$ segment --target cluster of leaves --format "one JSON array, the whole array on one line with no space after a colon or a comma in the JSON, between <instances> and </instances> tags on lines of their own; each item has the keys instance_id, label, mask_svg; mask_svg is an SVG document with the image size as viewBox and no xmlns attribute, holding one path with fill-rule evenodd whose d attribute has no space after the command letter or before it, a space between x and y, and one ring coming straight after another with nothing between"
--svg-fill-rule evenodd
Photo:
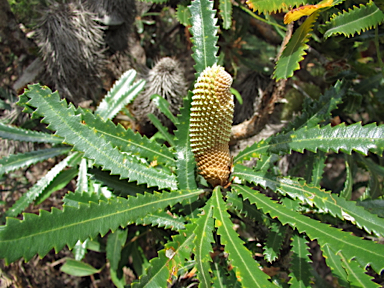
<instances>
[{"instance_id":1,"label":"cluster of leaves","mask_svg":"<svg viewBox=\"0 0 384 288\"><path fill-rule=\"evenodd\" d=\"M233 160L232 185L227 188L217 187L213 189L196 174L194 158L190 148L188 131L191 94L185 100L180 115L173 117L163 102L161 108L177 126L174 135L169 134L155 117L151 118L170 147L140 135L111 121L122 108L131 102L143 88L144 81L134 82L135 72L130 69L116 84L94 112L73 106L45 87L31 85L17 102L36 119L41 119L54 134L32 131L0 124L0 137L13 140L52 143L52 148L10 156L0 160L0 174L8 173L58 155L67 155L14 204L5 213L6 224L0 228L0 258L10 263L22 258L27 261L36 255L43 257L53 248L58 252L66 245L74 251L75 260L68 260L61 270L81 276L101 271L80 261L88 249L96 249L98 236L106 238L106 253L112 280L117 287L124 287L125 281L122 271L130 256L136 260L133 268L138 277L133 287L164 287L181 279L199 282L199 287L250 287L327 286L311 267L308 246L309 241L316 239L339 287L376 287L373 277L378 279L384 268L384 246L378 243L378 239L384 237L383 193L382 180L384 173L381 156L384 148L384 126L376 123L365 124L346 117L345 123L330 125L333 114L348 111L359 112L365 93L369 93L368 108L375 112L384 102L379 99L383 77L381 73L372 74L358 84L347 78L332 84L318 100L306 99L302 113L279 134L253 144L242 151ZM191 14L190 21L196 74L219 62L218 51L217 20L212 2L207 0L195 0L184 10ZM137 242L148 230L130 231L129 224L157 227L172 231L163 237L163 247L158 247L157 256L148 262ZM41 203L54 191L64 186L76 176L76 190L65 195L63 209L41 210L38 215L24 212L22 220L16 218L30 203ZM326 163L335 155L345 155L345 180L340 188L332 187L332 191L320 187ZM302 178L282 175L276 164L280 156L289 155L294 151L309 154L302 162L306 172ZM296 41L302 46L317 16L313 13L297 30L282 55L299 60L290 43ZM219 1L224 30L231 25L232 4L228 1ZM284 9L282 1L268 1L268 7L255 6L266 2L251 1L255 10L267 13ZM287 277L266 272L283 257L289 258L290 267L286 267ZM254 229L249 220L265 229L265 236L255 239L245 236ZM363 183L354 184L354 177L358 172L356 167L369 171L370 179ZM356 201L351 201L351 196L358 186L365 186L365 193ZM289 63L285 77L275 70L276 78L286 78L297 68ZM255 167L244 166L244 161L258 157ZM282 249L287 238L290 245L290 255ZM302 3L287 3L292 7ZM254 257L261 254L261 260ZM363 7L373 7L372 3ZM368 26L360 26L359 31Z\"/></svg>"}]
</instances>

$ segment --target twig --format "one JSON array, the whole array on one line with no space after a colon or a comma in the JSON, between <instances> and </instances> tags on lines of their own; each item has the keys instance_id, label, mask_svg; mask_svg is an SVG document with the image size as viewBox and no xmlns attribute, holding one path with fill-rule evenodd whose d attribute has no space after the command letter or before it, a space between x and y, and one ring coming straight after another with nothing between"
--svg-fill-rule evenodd
<instances>
[{"instance_id":1,"label":"twig","mask_svg":"<svg viewBox=\"0 0 384 288\"><path fill-rule=\"evenodd\" d=\"M282 99L284 94L287 80L286 79L282 79L276 82L275 83L273 79L263 93L262 98L259 105L257 110L252 117L252 118L232 127L231 137L229 145L235 145L239 140L245 139L253 136L260 132L268 122L270 114L274 111L274 105L278 100ZM284 39L281 46L277 59L279 58L281 54L292 35L293 27L292 25L288 25L288 28Z\"/></svg>"}]
</instances>

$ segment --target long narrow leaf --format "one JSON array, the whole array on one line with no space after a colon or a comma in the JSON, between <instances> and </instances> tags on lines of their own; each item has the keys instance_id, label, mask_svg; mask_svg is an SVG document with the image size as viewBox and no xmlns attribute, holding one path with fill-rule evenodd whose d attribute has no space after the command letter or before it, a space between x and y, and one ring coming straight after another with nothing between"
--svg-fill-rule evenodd
<instances>
[{"instance_id":1,"label":"long narrow leaf","mask_svg":"<svg viewBox=\"0 0 384 288\"><path fill-rule=\"evenodd\" d=\"M134 158L120 152L102 137L97 137L92 129L81 123L81 115L76 115L73 106L66 104L65 100L60 101L59 97L57 93L53 93L47 88L43 88L38 85L30 85L26 95L32 99L27 103L38 109L34 112L44 116L44 121L50 122L49 128L57 131L56 133L65 137L65 142L74 145L75 149L84 152L84 156L94 160L105 169L111 170L111 174L118 174L123 178L127 178L131 181L136 181L140 184L145 183L149 186L157 186L160 188L167 188L176 189L176 181L174 175L164 173L140 163Z\"/></svg>"},{"instance_id":2,"label":"long narrow leaf","mask_svg":"<svg viewBox=\"0 0 384 288\"><path fill-rule=\"evenodd\" d=\"M346 272L341 265L341 259L340 255L337 255L335 251L327 244L322 247L323 249L322 248L327 265L332 269L332 273L338 278L339 285L342 287L348 287L349 284L348 281Z\"/></svg>"},{"instance_id":3,"label":"long narrow leaf","mask_svg":"<svg viewBox=\"0 0 384 288\"><path fill-rule=\"evenodd\" d=\"M369 263L376 272L380 273L384 268L384 246L371 241L363 240L350 234L324 224L310 218L288 209L270 199L266 196L256 191L244 186L234 185L237 192L241 194L253 204L257 203L257 207L261 209L272 217L276 217L284 224L289 224L290 226L295 228L301 233L305 232L311 239L317 239L317 240L321 246L328 244L337 251L342 251L348 260L356 258L362 267L366 267Z\"/></svg>"},{"instance_id":4,"label":"long narrow leaf","mask_svg":"<svg viewBox=\"0 0 384 288\"><path fill-rule=\"evenodd\" d=\"M5 157L0 159L0 176L6 173L38 163L53 157L68 153L71 149L71 147L56 147L52 148L34 151L17 154L10 155L9 157Z\"/></svg>"},{"instance_id":5,"label":"long narrow leaf","mask_svg":"<svg viewBox=\"0 0 384 288\"><path fill-rule=\"evenodd\" d=\"M132 129L125 129L121 124L115 125L111 120L103 121L101 118L86 111L82 111L83 120L88 126L92 128L95 133L99 135L103 135L107 141L111 142L112 146L117 147L122 152L128 152L146 159L150 162L155 161L170 165L175 165L175 160L171 152L163 145L158 144L157 142L151 141L146 137L142 136L138 133L134 133Z\"/></svg>"},{"instance_id":6,"label":"long narrow leaf","mask_svg":"<svg viewBox=\"0 0 384 288\"><path fill-rule=\"evenodd\" d=\"M195 61L195 69L198 75L207 67L212 66L217 63L217 57L218 47L216 46L218 38L217 33L217 26L215 26L217 22L217 18L215 18L215 11L213 8L213 1L207 0L194 0L189 7L191 14L191 22L192 26L190 29L191 34L193 35L192 40L193 45L192 49L194 53L192 56Z\"/></svg>"},{"instance_id":7,"label":"long narrow leaf","mask_svg":"<svg viewBox=\"0 0 384 288\"><path fill-rule=\"evenodd\" d=\"M66 170L61 171L53 180L40 194L35 200L35 204L38 205L42 203L45 200L53 193L59 190L64 188L77 174L78 170L77 167Z\"/></svg>"},{"instance_id":8,"label":"long narrow leaf","mask_svg":"<svg viewBox=\"0 0 384 288\"><path fill-rule=\"evenodd\" d=\"M288 194L291 198L298 199L312 206L314 205L322 210L340 218L348 220L360 227L364 228L369 233L374 233L380 236L384 236L384 219L372 214L358 206L352 201L348 201L334 194L332 194L314 186L311 186L302 181L285 177L279 177L263 172L255 172L245 166L237 165L233 174L235 176L266 188L268 187L274 191L278 191L284 195Z\"/></svg>"},{"instance_id":9,"label":"long narrow leaf","mask_svg":"<svg viewBox=\"0 0 384 288\"><path fill-rule=\"evenodd\" d=\"M121 251L126 242L128 230L124 230L118 229L110 234L109 234L107 242L106 251L106 256L110 264L110 269L115 270L117 270L121 256Z\"/></svg>"},{"instance_id":10,"label":"long narrow leaf","mask_svg":"<svg viewBox=\"0 0 384 288\"><path fill-rule=\"evenodd\" d=\"M331 112L337 108L340 103L342 103L342 99L346 91L347 85L342 83L338 81L334 86L325 91L325 93L317 100L313 100L305 99L304 105L302 113L298 116L284 128L284 132L288 132L294 129L298 130L306 125L309 129L310 128L314 127L322 122L328 121L331 117Z\"/></svg>"},{"instance_id":11,"label":"long narrow leaf","mask_svg":"<svg viewBox=\"0 0 384 288\"><path fill-rule=\"evenodd\" d=\"M165 249L158 251L158 257L154 258L150 261L151 266L146 271L145 275L141 276L138 282L134 282L132 286L136 288L143 287L167 287L167 280L170 282L172 278L177 276L178 269L182 267L188 258L189 260L192 250L192 243L195 236L193 232L195 228L194 224L186 225L186 229L180 232L180 234L173 236L173 241L165 244Z\"/></svg>"},{"instance_id":12,"label":"long narrow leaf","mask_svg":"<svg viewBox=\"0 0 384 288\"><path fill-rule=\"evenodd\" d=\"M305 2L302 0L287 0L283 1L279 0L248 0L247 3L250 8L254 11L258 11L260 13L268 13L268 14L290 9L293 7L303 4Z\"/></svg>"},{"instance_id":13,"label":"long narrow leaf","mask_svg":"<svg viewBox=\"0 0 384 288\"><path fill-rule=\"evenodd\" d=\"M173 124L175 124L177 123L177 119L176 118L169 109L170 105L170 103L164 98L157 94L155 94L151 96L152 103L154 103L160 111L162 113L170 120L171 120Z\"/></svg>"},{"instance_id":14,"label":"long narrow leaf","mask_svg":"<svg viewBox=\"0 0 384 288\"><path fill-rule=\"evenodd\" d=\"M43 257L53 248L57 251L61 250L66 244L70 248L74 246L78 240L83 241L89 237L93 238L99 234L104 235L110 230L114 231L119 227L124 227L131 223L135 222L137 218L143 217L147 214L170 205L173 205L189 198L197 198L202 191L200 190L190 191L166 192L160 193L140 195L126 199L122 198L112 198L107 201L99 201L99 203L90 202L87 204L78 203L78 207L66 206L61 210L54 208L49 212L41 209L39 215L25 213L22 221L8 216L6 225L0 227L0 258L5 259L6 263L13 262L22 257L27 261L37 254Z\"/></svg>"},{"instance_id":15,"label":"long narrow leaf","mask_svg":"<svg viewBox=\"0 0 384 288\"><path fill-rule=\"evenodd\" d=\"M120 78L114 85L97 108L96 113L100 115L101 118L105 119L113 119L122 108L126 105L132 102L135 98L144 88L145 84L145 80L140 80L133 84L136 75L136 71L131 69L124 73Z\"/></svg>"},{"instance_id":16,"label":"long narrow leaf","mask_svg":"<svg viewBox=\"0 0 384 288\"><path fill-rule=\"evenodd\" d=\"M231 27L232 21L232 4L230 0L221 0L219 3L219 11L221 16L223 20L223 27L224 29L228 29Z\"/></svg>"},{"instance_id":17,"label":"long narrow leaf","mask_svg":"<svg viewBox=\"0 0 384 288\"><path fill-rule=\"evenodd\" d=\"M0 138L20 141L31 142L44 143L61 144L64 139L56 135L41 132L24 129L17 127L6 125L0 122Z\"/></svg>"},{"instance_id":18,"label":"long narrow leaf","mask_svg":"<svg viewBox=\"0 0 384 288\"><path fill-rule=\"evenodd\" d=\"M303 60L306 53L305 51L308 47L307 43L315 21L319 14L318 12L314 12L311 16L309 16L301 26L297 29L285 48L279 59L275 68L274 75L275 80L286 79L293 76L293 71L300 69L299 62Z\"/></svg>"},{"instance_id":19,"label":"long narrow leaf","mask_svg":"<svg viewBox=\"0 0 384 288\"><path fill-rule=\"evenodd\" d=\"M309 263L311 262L310 258L308 257L310 254L308 250L309 247L307 245L308 241L301 235L294 234L292 241L292 251L293 253L291 257L292 258L291 271L289 275L291 277L290 281L291 287L312 287L311 284L312 283L311 278L312 274L311 273L312 268Z\"/></svg>"},{"instance_id":20,"label":"long narrow leaf","mask_svg":"<svg viewBox=\"0 0 384 288\"><path fill-rule=\"evenodd\" d=\"M328 29L324 35L326 38L331 36L335 34L343 34L347 37L353 36L356 33L360 34L362 32L368 30L384 21L384 13L372 2L368 2L366 5L360 4L360 6L348 10L348 12L345 11L334 16L328 23Z\"/></svg>"},{"instance_id":21,"label":"long narrow leaf","mask_svg":"<svg viewBox=\"0 0 384 288\"><path fill-rule=\"evenodd\" d=\"M273 222L270 226L270 230L268 234L264 248L263 247L264 253L264 258L270 263L274 261L278 258L280 249L282 248L283 241L285 236L285 233L286 229L277 222Z\"/></svg>"},{"instance_id":22,"label":"long narrow leaf","mask_svg":"<svg viewBox=\"0 0 384 288\"><path fill-rule=\"evenodd\" d=\"M322 128L316 126L312 128L305 127L287 134L280 134L261 141L245 149L234 158L234 163L240 163L245 160L256 157L267 152L279 154L287 154L294 150L302 153L305 149L314 152L320 150L326 152L332 151L337 152L341 151L350 154L353 150L365 155L370 152L381 155L384 149L384 125L376 126L376 122L363 126L359 122L348 126L343 123L332 128L330 124Z\"/></svg>"},{"instance_id":23,"label":"long narrow leaf","mask_svg":"<svg viewBox=\"0 0 384 288\"><path fill-rule=\"evenodd\" d=\"M148 113L148 117L152 123L157 129L164 137L168 143L172 146L175 146L174 140L172 135L168 132L167 128L163 126L161 122L154 114L150 113L149 115Z\"/></svg>"},{"instance_id":24,"label":"long narrow leaf","mask_svg":"<svg viewBox=\"0 0 384 288\"><path fill-rule=\"evenodd\" d=\"M342 265L346 271L348 276L347 277L348 280L351 285L351 287L361 287L365 288L376 287L382 287L382 286L372 281L372 277L368 276L365 272L363 268L354 260L348 261L345 257L341 251L340 250L337 254L341 257L342 261Z\"/></svg>"},{"instance_id":25,"label":"long narrow leaf","mask_svg":"<svg viewBox=\"0 0 384 288\"><path fill-rule=\"evenodd\" d=\"M242 284L242 287L248 287L252 288L259 287L275 287L268 280L268 276L260 270L259 266L252 256L251 252L244 247L244 243L233 229L233 224L230 220L230 216L226 210L226 206L221 193L220 186L218 186L213 190L213 195L215 208L213 214L215 221L215 227L217 228L217 232L221 237L221 243L225 246L224 250L228 253L229 260L234 268L237 280Z\"/></svg>"},{"instance_id":26,"label":"long narrow leaf","mask_svg":"<svg viewBox=\"0 0 384 288\"><path fill-rule=\"evenodd\" d=\"M16 216L20 213L40 195L43 191L53 180L68 164L72 160L79 155L75 153L65 158L63 161L62 161L56 165L42 178L30 189L18 199L12 207L4 214L8 217L12 217Z\"/></svg>"},{"instance_id":27,"label":"long narrow leaf","mask_svg":"<svg viewBox=\"0 0 384 288\"><path fill-rule=\"evenodd\" d=\"M210 253L213 252L212 248L212 244L210 244L214 242L213 236L214 222L212 217L213 207L214 209L213 196L209 201L208 201L203 209L201 214L196 222L196 229L193 231L196 236L194 240L195 266L198 272L197 277L200 283L199 287L203 287L210 288L212 280L210 274L211 269L210 267L210 263L212 260Z\"/></svg>"},{"instance_id":28,"label":"long narrow leaf","mask_svg":"<svg viewBox=\"0 0 384 288\"><path fill-rule=\"evenodd\" d=\"M196 189L197 187L195 176L195 159L190 146L189 129L190 115L189 117L190 105L190 100L185 99L183 108L181 110L181 114L178 118L177 131L176 129L175 134L176 139L175 141L176 147L175 145L176 150L175 155L177 159L177 175L178 185L179 189Z\"/></svg>"}]
</instances>

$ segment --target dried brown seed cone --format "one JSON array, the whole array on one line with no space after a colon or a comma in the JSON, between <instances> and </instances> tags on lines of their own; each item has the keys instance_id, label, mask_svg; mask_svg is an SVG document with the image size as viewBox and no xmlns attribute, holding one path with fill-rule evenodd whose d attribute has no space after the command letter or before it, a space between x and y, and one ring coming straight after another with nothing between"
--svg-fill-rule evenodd
<instances>
[{"instance_id":1,"label":"dried brown seed cone","mask_svg":"<svg viewBox=\"0 0 384 288\"><path fill-rule=\"evenodd\" d=\"M96 100L101 91L101 85L100 72L105 64L103 52L103 32L100 26L94 22L95 14L85 11L80 1L74 1L74 3L62 3L52 2L44 13L36 28L36 39L46 68L46 72L61 96L67 98L76 103L85 100L91 99Z\"/></svg>"},{"instance_id":2,"label":"dried brown seed cone","mask_svg":"<svg viewBox=\"0 0 384 288\"><path fill-rule=\"evenodd\" d=\"M229 143L234 110L234 105L233 96L230 91L232 81L232 77L220 66L215 65L205 69L197 80L193 93L191 110L190 125L190 140L200 174L210 183L214 186L220 185L225 186L228 182L231 165L231 159L229 151Z\"/></svg>"},{"instance_id":3,"label":"dried brown seed cone","mask_svg":"<svg viewBox=\"0 0 384 288\"><path fill-rule=\"evenodd\" d=\"M138 129L141 133L150 136L154 134L157 131L148 118L148 114L152 113L159 118L162 124L171 130L173 124L166 116L162 114L155 104L151 99L151 95L158 94L170 103L169 109L174 115L178 114L183 102L183 98L187 93L187 85L184 76L183 68L177 60L169 57L164 57L156 63L156 64L149 72L146 78L147 82L145 87L145 91L138 96L131 107L134 115L137 121Z\"/></svg>"}]
</instances>

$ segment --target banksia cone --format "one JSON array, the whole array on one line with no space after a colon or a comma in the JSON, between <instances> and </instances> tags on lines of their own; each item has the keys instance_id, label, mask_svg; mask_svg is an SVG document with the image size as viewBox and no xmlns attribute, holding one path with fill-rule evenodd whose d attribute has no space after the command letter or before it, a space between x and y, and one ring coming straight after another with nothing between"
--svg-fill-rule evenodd
<instances>
[{"instance_id":1,"label":"banksia cone","mask_svg":"<svg viewBox=\"0 0 384 288\"><path fill-rule=\"evenodd\" d=\"M228 182L231 166L231 159L229 151L229 144L234 107L233 96L230 91L232 81L232 77L220 66L215 65L205 69L197 80L193 93L191 110L190 125L190 140L200 174L210 183L214 186L218 185L225 186Z\"/></svg>"}]
</instances>

